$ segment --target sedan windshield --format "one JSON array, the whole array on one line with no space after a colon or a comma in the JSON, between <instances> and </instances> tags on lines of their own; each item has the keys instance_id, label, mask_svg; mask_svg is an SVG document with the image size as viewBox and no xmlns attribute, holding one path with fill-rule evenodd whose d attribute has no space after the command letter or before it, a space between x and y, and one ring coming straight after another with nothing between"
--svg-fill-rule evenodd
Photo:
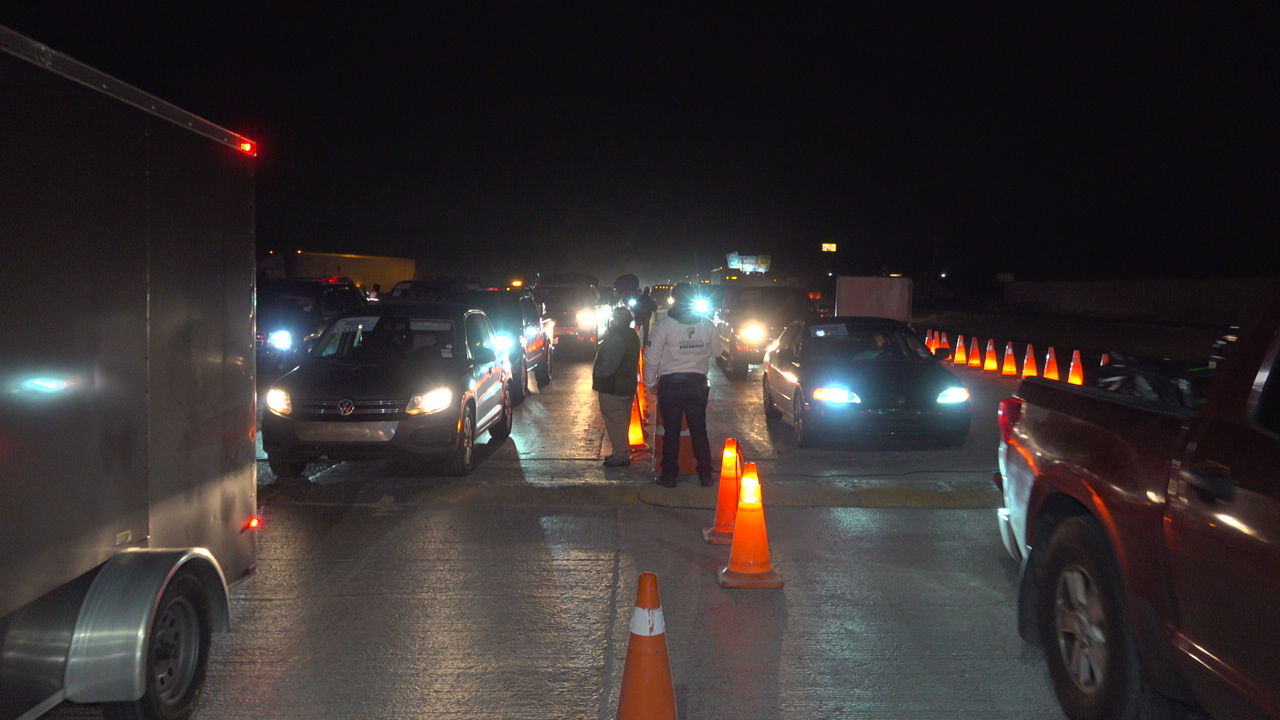
<instances>
[{"instance_id":1,"label":"sedan windshield","mask_svg":"<svg viewBox=\"0 0 1280 720\"><path fill-rule=\"evenodd\" d=\"M922 342L912 334L897 328L866 326L849 323L816 323L808 326L803 348L805 353L826 358L839 357L851 360L929 360L932 356Z\"/></svg>"},{"instance_id":2,"label":"sedan windshield","mask_svg":"<svg viewBox=\"0 0 1280 720\"><path fill-rule=\"evenodd\" d=\"M367 316L341 318L326 332L311 353L312 357L358 360L364 362L383 362L401 360L426 360L453 357L455 335L453 322L449 320L429 318Z\"/></svg>"}]
</instances>

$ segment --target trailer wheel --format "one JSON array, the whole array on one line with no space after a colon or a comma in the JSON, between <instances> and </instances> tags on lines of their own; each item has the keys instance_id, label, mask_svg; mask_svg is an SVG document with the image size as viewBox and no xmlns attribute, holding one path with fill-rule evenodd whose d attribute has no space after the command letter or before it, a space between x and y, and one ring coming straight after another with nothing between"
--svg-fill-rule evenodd
<instances>
[{"instance_id":1,"label":"trailer wheel","mask_svg":"<svg viewBox=\"0 0 1280 720\"><path fill-rule=\"evenodd\" d=\"M308 462L305 461L290 461L268 457L268 466L277 479L298 477L302 477Z\"/></svg>"},{"instance_id":2,"label":"trailer wheel","mask_svg":"<svg viewBox=\"0 0 1280 720\"><path fill-rule=\"evenodd\" d=\"M129 703L107 703L102 706L104 720L184 720L191 715L197 704L205 682L211 634L210 608L203 586L190 571L178 573L169 584L161 598L147 638L144 694L139 700Z\"/></svg>"},{"instance_id":3,"label":"trailer wheel","mask_svg":"<svg viewBox=\"0 0 1280 720\"><path fill-rule=\"evenodd\" d=\"M1039 620L1042 647L1055 692L1067 716L1075 720L1117 720L1130 717L1157 720L1175 717L1179 706L1156 693L1145 680L1140 667L1123 598L1122 582L1103 528L1092 517L1078 516L1065 519L1054 531L1048 543Z\"/></svg>"}]
</instances>

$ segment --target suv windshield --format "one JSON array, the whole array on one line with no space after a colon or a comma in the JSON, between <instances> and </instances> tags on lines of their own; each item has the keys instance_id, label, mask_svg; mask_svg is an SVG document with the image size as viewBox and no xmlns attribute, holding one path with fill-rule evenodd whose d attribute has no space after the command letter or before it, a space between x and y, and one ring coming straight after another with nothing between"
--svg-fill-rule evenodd
<instances>
[{"instance_id":1,"label":"suv windshield","mask_svg":"<svg viewBox=\"0 0 1280 720\"><path fill-rule=\"evenodd\" d=\"M543 287L538 289L537 296L545 303L548 310L569 311L575 311L595 307L597 300L596 293L590 287L569 287Z\"/></svg>"},{"instance_id":2,"label":"suv windshield","mask_svg":"<svg viewBox=\"0 0 1280 720\"><path fill-rule=\"evenodd\" d=\"M453 321L444 319L403 317L368 317L343 317L334 323L317 344L312 353L313 357L379 362L402 360L426 360L453 357L455 338Z\"/></svg>"}]
</instances>

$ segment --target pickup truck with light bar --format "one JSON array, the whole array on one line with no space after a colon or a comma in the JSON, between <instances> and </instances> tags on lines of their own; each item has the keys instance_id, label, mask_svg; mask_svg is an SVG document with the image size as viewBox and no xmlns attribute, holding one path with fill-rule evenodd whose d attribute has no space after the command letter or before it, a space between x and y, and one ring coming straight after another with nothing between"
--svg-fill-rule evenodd
<instances>
[{"instance_id":1,"label":"pickup truck with light bar","mask_svg":"<svg viewBox=\"0 0 1280 720\"><path fill-rule=\"evenodd\" d=\"M229 589L255 572L256 508L254 300L254 143L0 26L0 168L0 265L28 277L57 277L59 289L41 293L15 282L1 290L8 341L0 344L0 681L0 720L31 720L64 701L99 703L107 720L183 720L195 710L204 683L212 632L230 628Z\"/></svg>"},{"instance_id":2,"label":"pickup truck with light bar","mask_svg":"<svg viewBox=\"0 0 1280 720\"><path fill-rule=\"evenodd\" d=\"M1263 303L1252 324L1240 334L1203 393L1191 406L1040 379L1022 379L1013 397L1001 402L998 486L1004 495L997 522L1006 548L1022 567L1018 593L1019 631L1025 640L1040 645L1059 701L1070 719L1200 717L1200 711L1222 720L1280 718L1280 424L1280 295Z\"/></svg>"}]
</instances>

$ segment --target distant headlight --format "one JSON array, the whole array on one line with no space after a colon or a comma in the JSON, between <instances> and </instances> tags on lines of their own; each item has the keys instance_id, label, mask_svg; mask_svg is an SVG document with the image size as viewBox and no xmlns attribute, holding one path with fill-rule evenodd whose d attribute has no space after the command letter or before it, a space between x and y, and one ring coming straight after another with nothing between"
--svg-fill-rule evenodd
<instances>
[{"instance_id":1,"label":"distant headlight","mask_svg":"<svg viewBox=\"0 0 1280 720\"><path fill-rule=\"evenodd\" d=\"M442 411L452 405L452 391L447 388L438 388L429 392L415 395L410 400L406 409L407 414L428 414Z\"/></svg>"},{"instance_id":2,"label":"distant headlight","mask_svg":"<svg viewBox=\"0 0 1280 720\"><path fill-rule=\"evenodd\" d=\"M266 398L266 406L273 412L280 415L287 415L291 413L292 408L289 394L281 388L271 388L268 392Z\"/></svg>"},{"instance_id":3,"label":"distant headlight","mask_svg":"<svg viewBox=\"0 0 1280 720\"><path fill-rule=\"evenodd\" d=\"M708 300L702 298L694 299L693 306L696 313L701 314L707 314L710 310L710 304Z\"/></svg>"},{"instance_id":4,"label":"distant headlight","mask_svg":"<svg viewBox=\"0 0 1280 720\"><path fill-rule=\"evenodd\" d=\"M293 341L291 333L287 330L279 330L271 332L268 336L268 344L273 347L282 351L291 349L293 345Z\"/></svg>"},{"instance_id":5,"label":"distant headlight","mask_svg":"<svg viewBox=\"0 0 1280 720\"><path fill-rule=\"evenodd\" d=\"M580 328L593 328L596 323L597 317L595 312L590 310L579 311L576 317L578 324Z\"/></svg>"},{"instance_id":6,"label":"distant headlight","mask_svg":"<svg viewBox=\"0 0 1280 720\"><path fill-rule=\"evenodd\" d=\"M627 301L627 306L632 308L636 306L637 302L637 300L633 298L632 298Z\"/></svg>"},{"instance_id":7,"label":"distant headlight","mask_svg":"<svg viewBox=\"0 0 1280 720\"><path fill-rule=\"evenodd\" d=\"M861 403L860 397L857 394L842 388L828 388L821 387L814 389L812 395L814 400L837 404L856 403Z\"/></svg>"},{"instance_id":8,"label":"distant headlight","mask_svg":"<svg viewBox=\"0 0 1280 720\"><path fill-rule=\"evenodd\" d=\"M740 336L743 340L754 342L762 341L765 337L765 329L759 325L748 325L741 331Z\"/></svg>"},{"instance_id":9,"label":"distant headlight","mask_svg":"<svg viewBox=\"0 0 1280 720\"><path fill-rule=\"evenodd\" d=\"M937 398L938 403L949 404L962 403L970 399L970 392L965 387L951 387L943 391Z\"/></svg>"},{"instance_id":10,"label":"distant headlight","mask_svg":"<svg viewBox=\"0 0 1280 720\"><path fill-rule=\"evenodd\" d=\"M515 344L513 338L507 335L496 335L493 340L493 344L496 352L500 355L509 353L512 348Z\"/></svg>"},{"instance_id":11,"label":"distant headlight","mask_svg":"<svg viewBox=\"0 0 1280 720\"><path fill-rule=\"evenodd\" d=\"M673 305L675 301L674 302L674 297L669 296L667 299L667 304L669 305Z\"/></svg>"}]
</instances>

